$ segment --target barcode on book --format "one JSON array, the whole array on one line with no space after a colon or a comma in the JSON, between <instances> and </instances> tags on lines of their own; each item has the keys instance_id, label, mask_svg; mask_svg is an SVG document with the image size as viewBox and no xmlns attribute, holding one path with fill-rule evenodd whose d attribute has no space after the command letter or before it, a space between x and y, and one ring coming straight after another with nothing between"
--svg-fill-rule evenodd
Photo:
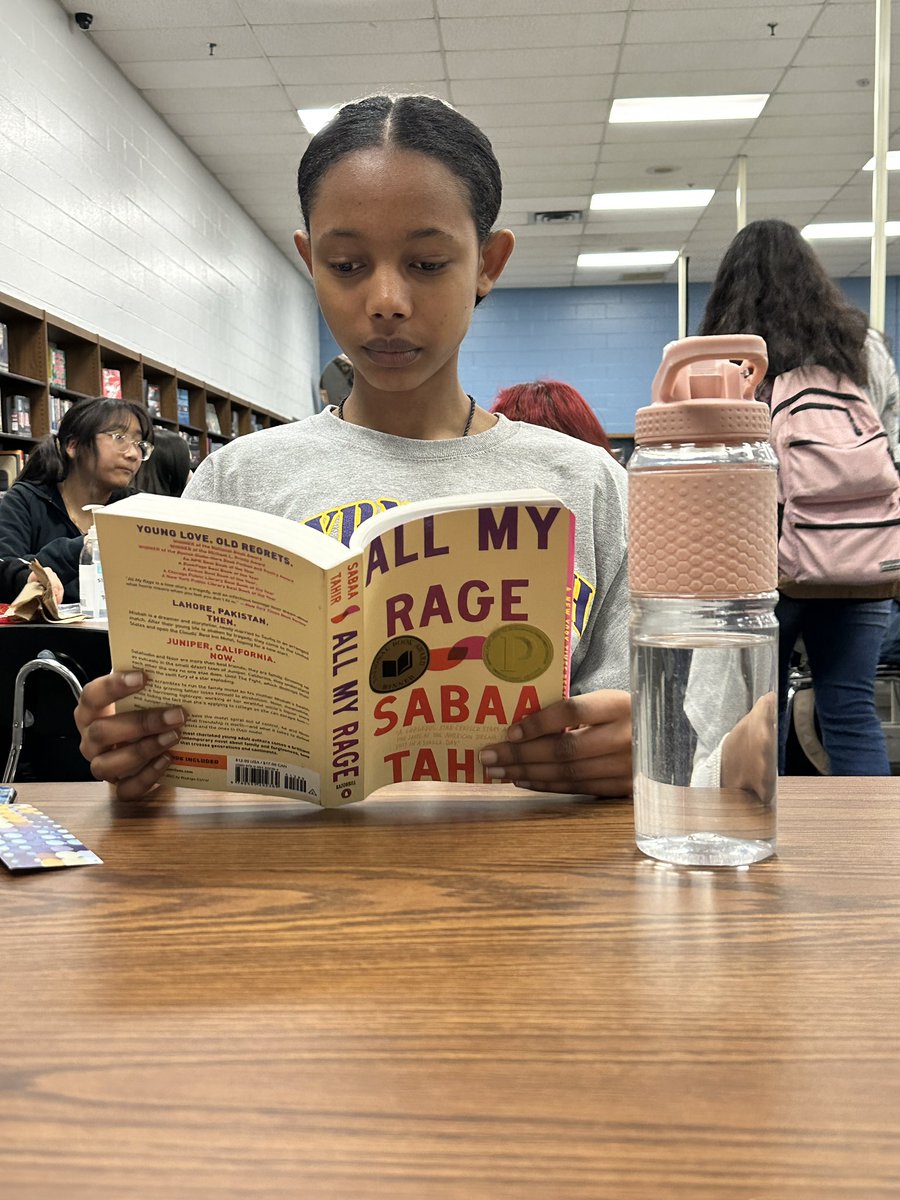
<instances>
[{"instance_id":1,"label":"barcode on book","mask_svg":"<svg viewBox=\"0 0 900 1200\"><path fill-rule=\"evenodd\" d=\"M229 783L237 785L273 790L312 797L316 797L318 793L318 779L315 773L293 772L277 765L245 760L234 759L229 761Z\"/></svg>"}]
</instances>

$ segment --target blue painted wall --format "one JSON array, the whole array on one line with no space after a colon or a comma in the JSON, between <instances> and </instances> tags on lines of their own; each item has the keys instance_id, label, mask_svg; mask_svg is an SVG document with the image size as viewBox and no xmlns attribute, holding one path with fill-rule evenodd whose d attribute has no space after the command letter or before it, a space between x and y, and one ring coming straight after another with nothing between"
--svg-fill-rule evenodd
<instances>
[{"instance_id":1,"label":"blue painted wall","mask_svg":"<svg viewBox=\"0 0 900 1200\"><path fill-rule=\"evenodd\" d=\"M590 403L608 432L625 433L633 431L635 409L649 402L649 389L664 344L677 336L677 290L672 284L594 287L495 290L476 311L459 359L463 387L487 408L502 387L541 377L561 379L577 388ZM887 280L886 330L896 348L898 344L900 277ZM710 285L694 284L689 287L689 329L694 332L701 317ZM839 281L851 301L866 311L869 303L868 278ZM320 317L320 353L323 367L340 350Z\"/></svg>"}]
</instances>

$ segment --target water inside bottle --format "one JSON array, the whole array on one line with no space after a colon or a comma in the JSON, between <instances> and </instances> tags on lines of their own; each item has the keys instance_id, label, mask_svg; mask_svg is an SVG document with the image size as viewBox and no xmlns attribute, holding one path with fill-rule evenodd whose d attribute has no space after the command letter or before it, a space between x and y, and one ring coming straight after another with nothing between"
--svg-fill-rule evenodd
<instances>
[{"instance_id":1,"label":"water inside bottle","mask_svg":"<svg viewBox=\"0 0 900 1200\"><path fill-rule=\"evenodd\" d=\"M776 792L777 728L775 631L754 634L726 633L699 635L632 636L635 744L635 828L637 845L645 854L670 863L715 866L744 865L774 854L776 837Z\"/></svg>"}]
</instances>

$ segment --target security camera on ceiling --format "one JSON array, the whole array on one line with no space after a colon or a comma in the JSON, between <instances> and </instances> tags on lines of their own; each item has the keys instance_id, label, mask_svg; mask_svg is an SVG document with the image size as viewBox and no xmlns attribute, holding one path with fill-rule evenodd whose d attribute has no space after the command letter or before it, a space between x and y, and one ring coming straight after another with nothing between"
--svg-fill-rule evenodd
<instances>
[{"instance_id":1,"label":"security camera on ceiling","mask_svg":"<svg viewBox=\"0 0 900 1200\"><path fill-rule=\"evenodd\" d=\"M74 19L79 28L87 32L91 27L94 18L92 13L86 12L76 12L74 15Z\"/></svg>"}]
</instances>

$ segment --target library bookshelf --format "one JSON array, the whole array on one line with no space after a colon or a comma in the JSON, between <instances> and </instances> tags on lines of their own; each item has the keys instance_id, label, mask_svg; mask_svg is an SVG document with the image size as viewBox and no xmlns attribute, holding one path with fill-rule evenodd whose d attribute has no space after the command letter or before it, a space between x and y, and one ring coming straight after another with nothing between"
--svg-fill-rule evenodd
<instances>
[{"instance_id":1,"label":"library bookshelf","mask_svg":"<svg viewBox=\"0 0 900 1200\"><path fill-rule=\"evenodd\" d=\"M3 466L0 491L9 486L31 450L41 438L55 431L68 406L101 395L118 396L146 407L154 426L180 433L188 442L194 464L233 438L283 423L289 419L188 375L176 367L159 362L0 291L0 462Z\"/></svg>"}]
</instances>

